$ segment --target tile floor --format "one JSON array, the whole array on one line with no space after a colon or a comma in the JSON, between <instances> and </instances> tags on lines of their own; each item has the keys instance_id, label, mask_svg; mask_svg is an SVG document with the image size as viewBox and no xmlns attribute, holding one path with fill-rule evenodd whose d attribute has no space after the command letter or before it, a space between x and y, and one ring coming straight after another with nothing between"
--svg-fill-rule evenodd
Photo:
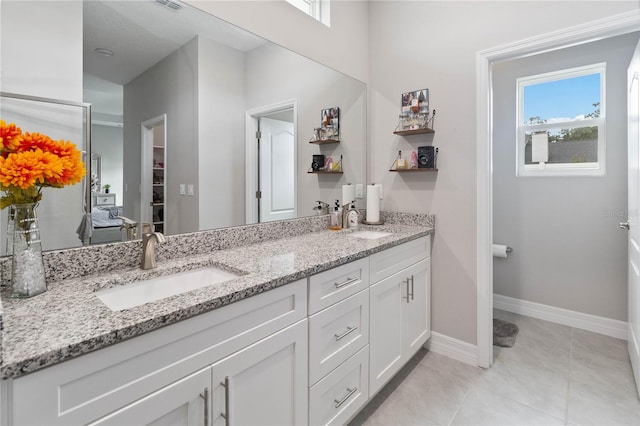
<instances>
[{"instance_id":1,"label":"tile floor","mask_svg":"<svg viewBox=\"0 0 640 426\"><path fill-rule=\"evenodd\" d=\"M513 348L494 347L495 361L492 368L485 370L455 361L441 355L421 350L410 362L363 410L349 425L609 425L640 425L640 403L633 378L625 341L528 317L496 310L493 316L517 324L520 330Z\"/></svg>"}]
</instances>

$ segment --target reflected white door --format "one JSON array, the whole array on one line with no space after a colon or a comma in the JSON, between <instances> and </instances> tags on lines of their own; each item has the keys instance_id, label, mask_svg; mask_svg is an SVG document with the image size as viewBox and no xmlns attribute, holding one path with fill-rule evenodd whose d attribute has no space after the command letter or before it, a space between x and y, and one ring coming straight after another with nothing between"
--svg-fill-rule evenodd
<instances>
[{"instance_id":1,"label":"reflected white door","mask_svg":"<svg viewBox=\"0 0 640 426\"><path fill-rule=\"evenodd\" d=\"M635 51L628 70L628 209L628 222L620 224L621 227L628 229L628 255L629 259L628 274L628 348L637 388L640 388L640 287L640 222L639 218L640 198L640 81L640 42Z\"/></svg>"},{"instance_id":2,"label":"reflected white door","mask_svg":"<svg viewBox=\"0 0 640 426\"><path fill-rule=\"evenodd\" d=\"M260 207L260 222L297 218L296 205L295 176L296 170L296 156L294 130L294 123L260 117L260 188L261 192Z\"/></svg>"}]
</instances>

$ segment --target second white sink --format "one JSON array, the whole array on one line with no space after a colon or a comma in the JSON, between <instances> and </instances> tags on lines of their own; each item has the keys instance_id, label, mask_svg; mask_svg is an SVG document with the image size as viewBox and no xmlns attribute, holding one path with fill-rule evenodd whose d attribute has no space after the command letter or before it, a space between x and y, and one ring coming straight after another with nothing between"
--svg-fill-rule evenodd
<instances>
[{"instance_id":1,"label":"second white sink","mask_svg":"<svg viewBox=\"0 0 640 426\"><path fill-rule=\"evenodd\" d=\"M136 282L96 292L96 296L108 307L113 311L119 311L162 299L211 285L226 282L238 277L238 275L215 267L207 267L198 269L187 271Z\"/></svg>"},{"instance_id":2,"label":"second white sink","mask_svg":"<svg viewBox=\"0 0 640 426\"><path fill-rule=\"evenodd\" d=\"M348 234L350 236L358 238L369 239L376 239L381 238L392 235L393 234L388 232L374 231L370 231L366 230L368 231L358 231Z\"/></svg>"}]
</instances>

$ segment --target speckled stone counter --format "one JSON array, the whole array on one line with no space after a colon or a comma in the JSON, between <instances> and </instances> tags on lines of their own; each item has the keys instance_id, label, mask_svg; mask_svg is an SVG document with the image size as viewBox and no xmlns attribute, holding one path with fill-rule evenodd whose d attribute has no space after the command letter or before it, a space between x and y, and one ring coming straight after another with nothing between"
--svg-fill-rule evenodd
<instances>
[{"instance_id":1,"label":"speckled stone counter","mask_svg":"<svg viewBox=\"0 0 640 426\"><path fill-rule=\"evenodd\" d=\"M2 291L2 361L0 372L3 379L16 377L101 348L277 287L425 235L433 231L434 216L418 215L395 216L389 214L385 225L372 227L362 225L362 229L391 232L390 236L372 240L353 237L350 230L334 231L312 229L316 232L285 232L280 238L276 235L243 245L238 228L231 228L220 234L220 238L236 241L227 245L220 244L207 250L178 251L182 256L159 258L159 267L150 271L142 271L136 265L86 276L64 277L49 284L49 291L29 299L10 299L8 287ZM167 274L213 265L241 275L231 280L114 313L94 295L98 290ZM207 238L205 233L174 237L178 246L182 244L179 239L193 239L192 244L203 245L198 239Z\"/></svg>"}]
</instances>

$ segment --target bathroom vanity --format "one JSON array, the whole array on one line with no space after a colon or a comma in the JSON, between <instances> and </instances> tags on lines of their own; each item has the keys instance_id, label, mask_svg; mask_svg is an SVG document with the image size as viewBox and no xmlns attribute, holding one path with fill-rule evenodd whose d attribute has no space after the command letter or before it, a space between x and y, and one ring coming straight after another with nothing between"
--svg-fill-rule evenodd
<instances>
[{"instance_id":1,"label":"bathroom vanity","mask_svg":"<svg viewBox=\"0 0 640 426\"><path fill-rule=\"evenodd\" d=\"M3 299L2 424L190 424L344 424L356 414L430 337L430 269L431 225L392 224L353 231L320 231L226 248L202 254L159 261L156 271L125 270L63 280L50 285L48 292L28 300ZM234 273L226 281L122 309L110 308L97 296L106 290L212 266Z\"/></svg>"}]
</instances>

